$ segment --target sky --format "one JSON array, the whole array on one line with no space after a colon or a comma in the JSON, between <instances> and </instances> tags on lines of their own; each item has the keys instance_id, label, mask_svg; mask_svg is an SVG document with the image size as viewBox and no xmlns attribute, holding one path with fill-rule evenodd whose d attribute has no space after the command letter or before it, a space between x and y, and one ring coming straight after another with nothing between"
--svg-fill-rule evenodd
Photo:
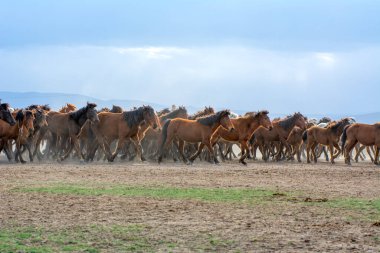
<instances>
[{"instance_id":1,"label":"sky","mask_svg":"<svg viewBox=\"0 0 380 253\"><path fill-rule=\"evenodd\" d=\"M169 105L173 104L199 106L205 105L250 111L264 109L277 113L287 113L298 111L306 113L354 114L380 112L380 14L380 1L356 0L317 0L301 1L264 0L260 1L248 0L195 0L161 1L71 0L59 1L37 0L0 1L0 91L19 91L58 92L82 94L104 99L133 99Z\"/></svg>"}]
</instances>

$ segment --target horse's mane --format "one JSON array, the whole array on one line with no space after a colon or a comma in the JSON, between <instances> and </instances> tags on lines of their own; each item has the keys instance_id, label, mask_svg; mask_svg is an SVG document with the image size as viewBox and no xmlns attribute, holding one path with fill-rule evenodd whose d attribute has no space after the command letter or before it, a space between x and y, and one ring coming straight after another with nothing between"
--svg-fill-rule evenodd
<instances>
[{"instance_id":1,"label":"horse's mane","mask_svg":"<svg viewBox=\"0 0 380 253\"><path fill-rule=\"evenodd\" d=\"M41 109L45 111L50 111L51 109L49 105L48 104L42 105L33 104L25 108L25 110L34 110L34 109L36 110Z\"/></svg>"},{"instance_id":2,"label":"horse's mane","mask_svg":"<svg viewBox=\"0 0 380 253\"><path fill-rule=\"evenodd\" d=\"M10 106L8 103L2 103L1 105L0 103L0 108L3 110L8 110Z\"/></svg>"},{"instance_id":3,"label":"horse's mane","mask_svg":"<svg viewBox=\"0 0 380 253\"><path fill-rule=\"evenodd\" d=\"M161 116L161 120L165 120L175 118L181 113L187 113L187 109L185 107L181 106L179 108Z\"/></svg>"},{"instance_id":4,"label":"horse's mane","mask_svg":"<svg viewBox=\"0 0 380 253\"><path fill-rule=\"evenodd\" d=\"M199 111L190 116L189 115L189 119L195 120L195 119L206 116L211 114L215 114L215 112L213 108L211 107L205 107L205 109Z\"/></svg>"},{"instance_id":5,"label":"horse's mane","mask_svg":"<svg viewBox=\"0 0 380 253\"><path fill-rule=\"evenodd\" d=\"M304 117L301 113L297 112L292 115L289 115L285 117L285 118L278 121L279 127L280 125L283 129L288 130L293 127L294 127L295 121L300 117Z\"/></svg>"},{"instance_id":6,"label":"horse's mane","mask_svg":"<svg viewBox=\"0 0 380 253\"><path fill-rule=\"evenodd\" d=\"M336 133L340 127L341 127L345 124L349 122L349 119L348 118L344 118L336 122L334 122L330 124L325 128L330 129L331 129L333 133Z\"/></svg>"},{"instance_id":7,"label":"horse's mane","mask_svg":"<svg viewBox=\"0 0 380 253\"><path fill-rule=\"evenodd\" d=\"M159 117L170 112L170 109L169 108L165 108L157 112L157 116L159 116Z\"/></svg>"},{"instance_id":8,"label":"horse's mane","mask_svg":"<svg viewBox=\"0 0 380 253\"><path fill-rule=\"evenodd\" d=\"M321 123L327 123L332 121L332 119L328 117L324 117L319 120L318 124Z\"/></svg>"},{"instance_id":9,"label":"horse's mane","mask_svg":"<svg viewBox=\"0 0 380 253\"><path fill-rule=\"evenodd\" d=\"M198 122L201 124L208 126L211 126L216 123L220 121L222 117L223 117L230 114L230 111L228 110L223 110L221 111L220 111L215 114L210 115L198 118L197 121Z\"/></svg>"},{"instance_id":10,"label":"horse's mane","mask_svg":"<svg viewBox=\"0 0 380 253\"><path fill-rule=\"evenodd\" d=\"M123 111L122 107L114 105L113 104L112 110L111 108L110 112L115 113L122 113Z\"/></svg>"},{"instance_id":11,"label":"horse's mane","mask_svg":"<svg viewBox=\"0 0 380 253\"><path fill-rule=\"evenodd\" d=\"M77 122L78 122L81 117L86 113L88 109L94 109L97 105L94 103L86 103L88 104L84 107L76 111L68 113L70 118Z\"/></svg>"},{"instance_id":12,"label":"horse's mane","mask_svg":"<svg viewBox=\"0 0 380 253\"><path fill-rule=\"evenodd\" d=\"M123 112L123 116L127 123L129 127L129 128L133 128L135 126L139 126L142 122L144 119L144 111L149 111L149 113L154 114L154 111L152 107L150 106L143 106L134 110L128 111Z\"/></svg>"}]
</instances>

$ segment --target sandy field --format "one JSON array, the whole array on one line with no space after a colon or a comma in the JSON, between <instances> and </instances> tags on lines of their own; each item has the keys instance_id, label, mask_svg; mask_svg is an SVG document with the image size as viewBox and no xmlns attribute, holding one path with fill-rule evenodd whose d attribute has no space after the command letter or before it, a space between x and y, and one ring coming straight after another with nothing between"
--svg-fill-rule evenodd
<instances>
[{"instance_id":1,"label":"sandy field","mask_svg":"<svg viewBox=\"0 0 380 253\"><path fill-rule=\"evenodd\" d=\"M380 252L380 168L366 161L347 167L341 160L334 165L324 162L309 165L304 163L248 161L248 166L243 166L234 161L217 166L199 161L190 166L169 162L159 165L147 162L142 163L122 162L108 163L100 162L85 164L73 162L57 163L9 164L3 159L0 164L0 252L216 252Z\"/></svg>"}]
</instances>

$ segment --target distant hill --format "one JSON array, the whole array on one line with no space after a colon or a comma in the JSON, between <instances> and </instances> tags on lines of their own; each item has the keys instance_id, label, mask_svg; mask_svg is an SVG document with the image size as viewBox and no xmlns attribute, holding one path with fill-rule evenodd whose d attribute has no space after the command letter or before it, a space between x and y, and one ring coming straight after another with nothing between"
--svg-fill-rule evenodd
<instances>
[{"instance_id":1,"label":"distant hill","mask_svg":"<svg viewBox=\"0 0 380 253\"><path fill-rule=\"evenodd\" d=\"M152 106L157 110L161 109L168 106L143 101L131 100L104 100L88 96L75 94L55 93L24 92L4 92L0 91L0 98L5 102L9 103L12 107L19 108L23 108L29 105L34 104L49 104L51 108L56 110L60 108L67 103L71 103L76 105L79 107L84 106L87 102L93 102L97 104L98 108L107 107L111 108L113 104L114 105L118 105L122 107L127 110L135 106L148 105Z\"/></svg>"},{"instance_id":2,"label":"distant hill","mask_svg":"<svg viewBox=\"0 0 380 253\"><path fill-rule=\"evenodd\" d=\"M121 106L126 110L136 106L149 105L158 110L162 109L166 107L170 107L170 105L165 105L153 103L145 101L131 100L104 100L88 96L75 94L55 93L24 92L6 92L0 91L0 98L5 102L10 103L12 107L19 108L23 108L32 104L49 104L53 109L57 110L67 103L73 103L79 107L85 105L87 101L97 103L98 108L107 107L112 107L112 105L117 105ZM380 112L356 115L330 115L327 111L326 115L306 114L305 115L311 118L321 118L324 116L329 116L334 119L339 119L343 117L351 116L355 118L357 122L372 123L380 122ZM189 113L193 113L202 107L186 106ZM287 114L281 113L270 113L271 118L284 116ZM232 110L239 114L244 114L247 110ZM216 108L217 110L226 108Z\"/></svg>"}]
</instances>

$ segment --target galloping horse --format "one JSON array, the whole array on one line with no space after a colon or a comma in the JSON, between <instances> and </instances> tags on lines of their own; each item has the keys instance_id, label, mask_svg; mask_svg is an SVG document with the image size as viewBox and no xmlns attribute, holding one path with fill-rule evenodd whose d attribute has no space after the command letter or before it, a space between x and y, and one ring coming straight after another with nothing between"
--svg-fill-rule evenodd
<instances>
[{"instance_id":1,"label":"galloping horse","mask_svg":"<svg viewBox=\"0 0 380 253\"><path fill-rule=\"evenodd\" d=\"M25 144L30 134L34 131L33 124L34 116L32 111L28 110L20 110L14 112L13 115L15 116L17 123L16 125L10 125L4 121L0 121L0 137L2 140L0 150L4 148L5 151L9 160L13 159L12 158L12 148L11 141L14 140L16 141L16 157L21 152L21 146ZM26 161L20 156L20 160L23 164Z\"/></svg>"},{"instance_id":2,"label":"galloping horse","mask_svg":"<svg viewBox=\"0 0 380 253\"><path fill-rule=\"evenodd\" d=\"M92 122L98 122L99 120L96 109L95 108L97 105L93 103L87 103L86 106L74 112L66 113L53 112L49 112L47 119L48 124L48 128L52 134L54 139L52 143L56 143L56 148L61 142L61 150L65 146L68 140L70 140L70 143L68 149L64 155L60 159L61 161L67 158L70 154L74 147L81 159L83 159L83 155L80 149L78 140L77 136L79 133L86 120L90 120Z\"/></svg>"},{"instance_id":3,"label":"galloping horse","mask_svg":"<svg viewBox=\"0 0 380 253\"><path fill-rule=\"evenodd\" d=\"M307 163L310 163L310 152L312 152L314 158L314 162L317 163L317 156L315 152L315 147L319 144L325 145L329 147L331 158L331 163L334 163L334 159L338 157L341 151L341 150L338 144L341 133L342 134L344 127L350 124L350 118L345 118L335 123L332 123L325 128L316 126L310 128L305 131L302 137L305 143L307 143ZM334 146L338 151L334 156Z\"/></svg>"},{"instance_id":4,"label":"galloping horse","mask_svg":"<svg viewBox=\"0 0 380 253\"><path fill-rule=\"evenodd\" d=\"M252 136L253 132L260 126L270 129L272 128L272 124L268 116L269 111L260 111L254 115L248 114L247 116L231 119L234 129L233 131L229 131L224 128L218 128L211 138L211 142L214 147L219 138L231 142L236 142L240 144L241 150L241 157L239 162L245 165L247 164L244 160L249 152L248 142Z\"/></svg>"},{"instance_id":5,"label":"galloping horse","mask_svg":"<svg viewBox=\"0 0 380 253\"><path fill-rule=\"evenodd\" d=\"M290 150L290 146L288 144L286 140L289 135L290 131L296 126L302 129L306 129L306 122L305 118L301 113L297 112L292 115L287 117L283 119L275 120L272 121L273 128L270 131L266 128L261 126L255 130L250 141L251 143L256 142L258 145L263 157L263 161L267 161L269 157L268 149L271 142L280 142L277 153L276 160L280 160L282 150L282 146L285 146L287 150Z\"/></svg>"},{"instance_id":6,"label":"galloping horse","mask_svg":"<svg viewBox=\"0 0 380 253\"><path fill-rule=\"evenodd\" d=\"M203 147L206 146L215 163L219 163L213 153L211 141L211 137L217 129L217 128L221 126L231 131L233 130L233 126L229 117L230 112L227 110L223 110L209 116L207 116L193 120L177 118L167 121L162 130L162 136L159 154L158 162L162 162L162 157L165 150L168 146L175 138L179 140L179 151L185 163L188 161L184 154L183 150L185 142L196 143L200 143L197 151L194 155L190 157L190 162L193 162L202 151Z\"/></svg>"},{"instance_id":7,"label":"galloping horse","mask_svg":"<svg viewBox=\"0 0 380 253\"><path fill-rule=\"evenodd\" d=\"M104 150L107 156L108 161L113 162L119 152L124 147L125 141L129 138L135 146L137 152L142 160L145 160L142 154L142 149L138 135L141 125L144 121L154 129L160 126L160 123L156 114L151 106L143 106L131 111L126 111L122 113L117 113L105 112L99 113L99 124L93 124L93 130L99 144ZM114 152L111 155L110 147L111 141L118 140L117 146Z\"/></svg>"},{"instance_id":8,"label":"galloping horse","mask_svg":"<svg viewBox=\"0 0 380 253\"><path fill-rule=\"evenodd\" d=\"M345 163L349 165L351 164L350 152L355 146L358 142L363 145L368 146L375 146L374 164L379 165L378 159L380 146L380 122L372 125L359 123L355 123L348 126L343 130L342 139L342 150L344 150Z\"/></svg>"}]
</instances>

